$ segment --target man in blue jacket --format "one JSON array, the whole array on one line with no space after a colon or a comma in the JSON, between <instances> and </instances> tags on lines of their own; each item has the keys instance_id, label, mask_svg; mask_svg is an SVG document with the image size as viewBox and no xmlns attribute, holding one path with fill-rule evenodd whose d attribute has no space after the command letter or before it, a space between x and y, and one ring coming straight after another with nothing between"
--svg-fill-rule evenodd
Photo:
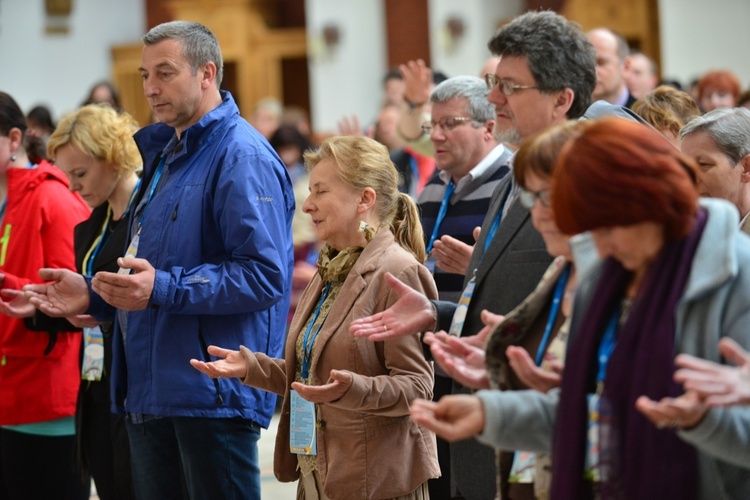
<instances>
[{"instance_id":1,"label":"man in blue jacket","mask_svg":"<svg viewBox=\"0 0 750 500\"><path fill-rule=\"evenodd\" d=\"M141 72L146 97L160 123L143 128L135 136L145 164L140 189L129 210L130 246L119 262L121 273L100 273L91 279L60 270L44 270L41 274L55 285L37 287L38 297L32 302L52 315L69 315L86 311L99 319L117 320L113 352L113 411L126 412L136 496L140 499L174 498L186 494L191 498L260 498L257 446L261 426L268 427L275 404L275 395L242 386L238 380L209 379L190 367L190 358L210 360L205 348L212 344L236 348L241 345L277 358L282 352L293 262L291 227L295 199L286 169L264 138L242 118L230 93L219 90L222 76L222 58L217 39L208 29L197 23L177 21L156 26L144 36Z\"/></svg>"}]
</instances>

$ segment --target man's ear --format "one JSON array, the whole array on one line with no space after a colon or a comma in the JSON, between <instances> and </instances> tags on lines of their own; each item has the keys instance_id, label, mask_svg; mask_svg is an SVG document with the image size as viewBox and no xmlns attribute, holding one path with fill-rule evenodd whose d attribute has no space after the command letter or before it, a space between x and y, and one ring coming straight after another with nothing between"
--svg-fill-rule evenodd
<instances>
[{"instance_id":1,"label":"man's ear","mask_svg":"<svg viewBox=\"0 0 750 500\"><path fill-rule=\"evenodd\" d=\"M201 88L206 89L210 87L215 85L215 81L217 74L217 68L214 63L209 61L201 66L198 70L201 76Z\"/></svg>"},{"instance_id":2,"label":"man's ear","mask_svg":"<svg viewBox=\"0 0 750 500\"><path fill-rule=\"evenodd\" d=\"M495 120L488 120L484 125L485 130L484 131L485 136L488 140L490 139L494 139L494 131L496 123Z\"/></svg>"},{"instance_id":3,"label":"man's ear","mask_svg":"<svg viewBox=\"0 0 750 500\"><path fill-rule=\"evenodd\" d=\"M557 97L555 101L555 115L558 117L563 116L567 116L567 114L572 105L575 95L574 91L569 88L565 88L557 93Z\"/></svg>"},{"instance_id":4,"label":"man's ear","mask_svg":"<svg viewBox=\"0 0 750 500\"><path fill-rule=\"evenodd\" d=\"M743 169L741 176L741 182L746 183L750 182L750 153L740 160L738 166Z\"/></svg>"}]
</instances>

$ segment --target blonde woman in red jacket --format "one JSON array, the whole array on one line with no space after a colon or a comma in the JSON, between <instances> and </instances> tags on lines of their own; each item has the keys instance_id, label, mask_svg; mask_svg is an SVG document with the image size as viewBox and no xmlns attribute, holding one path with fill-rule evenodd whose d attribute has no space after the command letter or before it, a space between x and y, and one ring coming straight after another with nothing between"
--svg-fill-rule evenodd
<instances>
[{"instance_id":1,"label":"blonde woman in red jacket","mask_svg":"<svg viewBox=\"0 0 750 500\"><path fill-rule=\"evenodd\" d=\"M74 464L75 431L74 418L79 381L79 353L81 337L79 332L55 334L29 330L21 319L0 314L0 499L34 498L83 499L89 496L89 481L83 481ZM69 191L67 179L57 168L43 159L43 146L40 140L28 134L23 113L11 96L0 91L0 271L2 288L19 290L23 285L41 281L36 272L43 267L74 269L73 227L88 217L89 209L81 199Z\"/></svg>"}]
</instances>

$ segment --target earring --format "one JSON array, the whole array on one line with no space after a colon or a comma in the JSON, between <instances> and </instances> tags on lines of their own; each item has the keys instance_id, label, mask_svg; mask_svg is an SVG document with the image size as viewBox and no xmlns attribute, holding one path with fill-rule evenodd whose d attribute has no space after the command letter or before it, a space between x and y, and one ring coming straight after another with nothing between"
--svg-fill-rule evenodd
<instances>
[{"instance_id":1,"label":"earring","mask_svg":"<svg viewBox=\"0 0 750 500\"><path fill-rule=\"evenodd\" d=\"M11 155L10 157L10 161L13 162L15 162L17 159L16 155Z\"/></svg>"}]
</instances>

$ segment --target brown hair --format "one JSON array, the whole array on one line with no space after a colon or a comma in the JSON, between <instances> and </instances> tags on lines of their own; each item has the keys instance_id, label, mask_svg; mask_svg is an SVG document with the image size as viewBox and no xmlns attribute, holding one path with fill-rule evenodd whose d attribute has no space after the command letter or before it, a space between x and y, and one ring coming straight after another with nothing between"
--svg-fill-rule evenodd
<instances>
[{"instance_id":1,"label":"brown hair","mask_svg":"<svg viewBox=\"0 0 750 500\"><path fill-rule=\"evenodd\" d=\"M626 226L643 222L655 222L663 225L665 237L668 241L678 240L686 236L692 228L697 210L698 193L695 186L697 168L692 160L675 149L656 131L638 123L616 118L603 118L587 129L577 138L565 145L553 172L552 206L556 222L560 230L568 234L575 234L603 227Z\"/></svg>"},{"instance_id":2,"label":"brown hair","mask_svg":"<svg viewBox=\"0 0 750 500\"><path fill-rule=\"evenodd\" d=\"M653 126L660 131L671 131L677 138L683 126L694 117L700 116L701 112L697 104L689 94L666 85L661 85L653 90L633 104L632 110Z\"/></svg>"},{"instance_id":3,"label":"brown hair","mask_svg":"<svg viewBox=\"0 0 750 500\"><path fill-rule=\"evenodd\" d=\"M28 132L26 119L21 109L15 100L8 94L4 92L0 92L0 135L7 136L13 128L19 129L23 137L22 146L30 161L37 163L46 158L45 152L44 141L40 138Z\"/></svg>"},{"instance_id":4,"label":"brown hair","mask_svg":"<svg viewBox=\"0 0 750 500\"><path fill-rule=\"evenodd\" d=\"M738 77L733 73L727 70L716 70L705 73L698 82L698 101L702 100L706 91L710 88L728 92L732 94L736 100L741 91L741 86Z\"/></svg>"},{"instance_id":5,"label":"brown hair","mask_svg":"<svg viewBox=\"0 0 750 500\"><path fill-rule=\"evenodd\" d=\"M522 187L526 188L526 175L531 174L545 178L552 177L556 161L563 146L570 140L577 137L594 123L590 120L576 121L571 120L543 131L522 142L522 143L513 160L513 174L517 183Z\"/></svg>"}]
</instances>

